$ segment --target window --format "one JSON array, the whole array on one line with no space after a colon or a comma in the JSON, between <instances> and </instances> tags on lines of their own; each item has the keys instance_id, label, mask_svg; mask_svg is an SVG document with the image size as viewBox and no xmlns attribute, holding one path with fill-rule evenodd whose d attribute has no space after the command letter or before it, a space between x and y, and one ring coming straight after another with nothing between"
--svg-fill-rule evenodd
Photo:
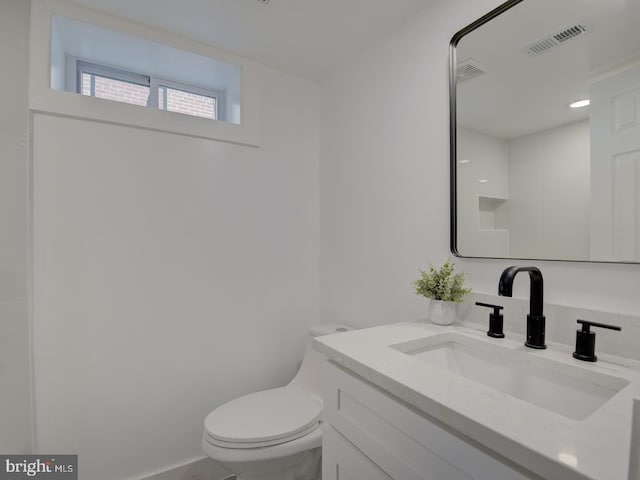
<instances>
[{"instance_id":1,"label":"window","mask_svg":"<svg viewBox=\"0 0 640 480\"><path fill-rule=\"evenodd\" d=\"M158 109L212 119L218 119L224 117L224 96L220 92L179 84L175 82L159 81L152 80L152 84L157 83L157 92Z\"/></svg>"},{"instance_id":2,"label":"window","mask_svg":"<svg viewBox=\"0 0 640 480\"><path fill-rule=\"evenodd\" d=\"M148 106L150 94L150 77L85 62L77 61L77 92L83 95L142 106Z\"/></svg>"},{"instance_id":3,"label":"window","mask_svg":"<svg viewBox=\"0 0 640 480\"><path fill-rule=\"evenodd\" d=\"M220 140L256 147L261 144L261 124L260 65L222 50L173 34L141 28L138 24L80 7L67 7L65 2L36 2L32 5L33 23L30 38L34 53L30 79L30 103L32 110L202 138Z\"/></svg>"},{"instance_id":4,"label":"window","mask_svg":"<svg viewBox=\"0 0 640 480\"><path fill-rule=\"evenodd\" d=\"M219 92L163 80L154 77L78 60L76 60L76 76L77 80L76 91L83 95L142 106L157 108L168 111L216 120L221 118L221 109L224 104L223 97Z\"/></svg>"}]
</instances>

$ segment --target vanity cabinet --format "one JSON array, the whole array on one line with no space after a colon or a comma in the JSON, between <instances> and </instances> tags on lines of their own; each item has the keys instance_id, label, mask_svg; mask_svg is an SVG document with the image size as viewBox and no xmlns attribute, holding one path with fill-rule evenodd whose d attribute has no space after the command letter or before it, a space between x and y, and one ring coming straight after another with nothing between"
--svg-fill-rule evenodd
<instances>
[{"instance_id":1,"label":"vanity cabinet","mask_svg":"<svg viewBox=\"0 0 640 480\"><path fill-rule=\"evenodd\" d=\"M326 363L324 375L325 391L324 395L323 470L323 480L528 480L539 478L526 473L461 438L425 415L421 414L384 391L331 362Z\"/></svg>"}]
</instances>

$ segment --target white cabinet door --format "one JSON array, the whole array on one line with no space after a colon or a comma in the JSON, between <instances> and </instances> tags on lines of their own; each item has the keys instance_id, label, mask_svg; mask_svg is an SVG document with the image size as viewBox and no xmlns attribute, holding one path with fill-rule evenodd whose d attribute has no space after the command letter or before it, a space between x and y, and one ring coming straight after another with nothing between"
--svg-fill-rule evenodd
<instances>
[{"instance_id":1,"label":"white cabinet door","mask_svg":"<svg viewBox=\"0 0 640 480\"><path fill-rule=\"evenodd\" d=\"M382 470L370 459L361 452L334 429L329 426L325 426L323 433L323 457L322 464L323 480L393 480Z\"/></svg>"},{"instance_id":2,"label":"white cabinet door","mask_svg":"<svg viewBox=\"0 0 640 480\"><path fill-rule=\"evenodd\" d=\"M386 476L382 477L398 480L529 480L537 477L521 472L496 455L459 437L435 420L412 409L394 397L332 363L327 363L324 374L324 417L329 431L332 427L361 453ZM330 454L335 447L331 445L334 435L325 436L325 455ZM338 478L334 465L326 465L330 472L322 475L324 480ZM368 480L368 476L359 476L354 480Z\"/></svg>"}]
</instances>

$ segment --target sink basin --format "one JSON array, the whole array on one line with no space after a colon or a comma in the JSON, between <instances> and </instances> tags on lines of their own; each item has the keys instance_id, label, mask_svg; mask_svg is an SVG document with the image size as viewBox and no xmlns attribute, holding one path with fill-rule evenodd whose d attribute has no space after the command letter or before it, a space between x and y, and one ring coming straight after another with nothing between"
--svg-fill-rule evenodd
<instances>
[{"instance_id":1,"label":"sink basin","mask_svg":"<svg viewBox=\"0 0 640 480\"><path fill-rule=\"evenodd\" d=\"M575 420L584 420L629 383L627 380L543 357L534 353L500 346L455 333L445 333L393 345L391 347L433 367L447 371L471 381L479 383L508 395Z\"/></svg>"}]
</instances>

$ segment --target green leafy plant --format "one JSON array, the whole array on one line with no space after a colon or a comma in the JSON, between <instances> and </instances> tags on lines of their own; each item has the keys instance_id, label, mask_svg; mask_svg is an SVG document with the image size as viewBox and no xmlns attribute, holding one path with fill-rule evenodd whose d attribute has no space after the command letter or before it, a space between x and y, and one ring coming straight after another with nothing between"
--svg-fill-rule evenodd
<instances>
[{"instance_id":1,"label":"green leafy plant","mask_svg":"<svg viewBox=\"0 0 640 480\"><path fill-rule=\"evenodd\" d=\"M415 288L416 293L430 299L461 303L465 295L471 292L471 289L464 287L466 273L458 273L454 274L454 265L449 258L438 271L431 264L428 273L420 269L421 277L412 283Z\"/></svg>"}]
</instances>

